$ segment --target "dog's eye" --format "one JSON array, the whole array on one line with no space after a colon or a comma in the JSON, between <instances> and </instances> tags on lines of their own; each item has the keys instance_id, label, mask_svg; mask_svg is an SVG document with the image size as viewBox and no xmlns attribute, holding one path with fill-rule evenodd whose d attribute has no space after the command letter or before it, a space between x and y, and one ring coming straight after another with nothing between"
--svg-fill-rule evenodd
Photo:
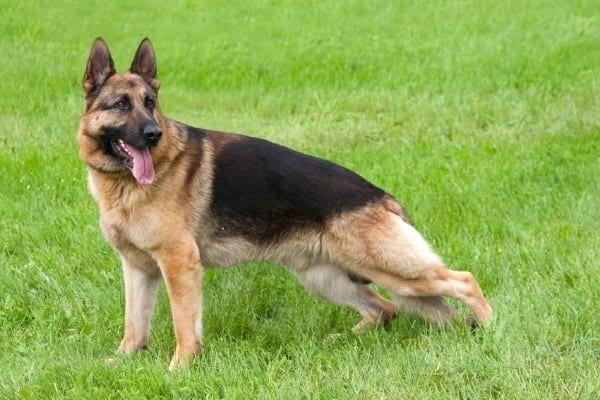
<instances>
[{"instance_id":1,"label":"dog's eye","mask_svg":"<svg viewBox=\"0 0 600 400\"><path fill-rule=\"evenodd\" d=\"M121 100L116 103L116 107L121 109L125 109L126 108L128 104L127 101L123 100Z\"/></svg>"},{"instance_id":2,"label":"dog's eye","mask_svg":"<svg viewBox=\"0 0 600 400\"><path fill-rule=\"evenodd\" d=\"M145 100L145 104L146 108L150 109L154 108L155 104L154 100L150 98L148 98Z\"/></svg>"}]
</instances>

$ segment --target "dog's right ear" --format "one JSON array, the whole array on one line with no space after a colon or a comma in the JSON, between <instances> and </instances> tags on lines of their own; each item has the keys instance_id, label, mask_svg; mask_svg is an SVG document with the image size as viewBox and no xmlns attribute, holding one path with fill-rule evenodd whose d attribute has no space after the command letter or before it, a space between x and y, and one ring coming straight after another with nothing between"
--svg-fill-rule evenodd
<instances>
[{"instance_id":1,"label":"dog's right ear","mask_svg":"<svg viewBox=\"0 0 600 400\"><path fill-rule=\"evenodd\" d=\"M107 45L102 38L98 37L94 41L91 48L86 70L83 79L82 84L86 97L103 85L108 78L116 73L113 60L111 56Z\"/></svg>"}]
</instances>

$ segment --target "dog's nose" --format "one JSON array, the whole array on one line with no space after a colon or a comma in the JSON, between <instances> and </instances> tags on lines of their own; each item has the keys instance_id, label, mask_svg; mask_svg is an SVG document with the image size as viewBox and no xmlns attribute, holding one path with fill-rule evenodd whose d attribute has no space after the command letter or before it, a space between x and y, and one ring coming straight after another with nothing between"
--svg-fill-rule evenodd
<instances>
[{"instance_id":1,"label":"dog's nose","mask_svg":"<svg viewBox=\"0 0 600 400\"><path fill-rule=\"evenodd\" d=\"M156 144L159 140L161 138L162 132L160 128L157 124L148 124L143 127L143 131L144 139L148 142L152 144Z\"/></svg>"}]
</instances>

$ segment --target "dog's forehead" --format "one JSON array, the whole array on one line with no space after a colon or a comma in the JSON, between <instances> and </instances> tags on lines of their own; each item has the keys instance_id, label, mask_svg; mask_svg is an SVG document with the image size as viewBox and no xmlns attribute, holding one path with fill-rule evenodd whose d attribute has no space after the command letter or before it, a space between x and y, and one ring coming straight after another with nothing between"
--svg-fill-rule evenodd
<instances>
[{"instance_id":1,"label":"dog's forehead","mask_svg":"<svg viewBox=\"0 0 600 400\"><path fill-rule=\"evenodd\" d=\"M139 75L128 73L118 75L114 75L110 77L105 86L112 94L116 93L125 92L130 95L135 95L144 96L154 91Z\"/></svg>"}]
</instances>

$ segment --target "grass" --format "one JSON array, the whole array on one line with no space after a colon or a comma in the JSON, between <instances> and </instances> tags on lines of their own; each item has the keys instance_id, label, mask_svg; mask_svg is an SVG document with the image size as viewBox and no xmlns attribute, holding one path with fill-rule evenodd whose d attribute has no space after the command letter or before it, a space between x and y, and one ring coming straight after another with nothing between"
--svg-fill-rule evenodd
<instances>
[{"instance_id":1,"label":"grass","mask_svg":"<svg viewBox=\"0 0 600 400\"><path fill-rule=\"evenodd\" d=\"M155 398L508 399L594 399L600 397L600 289L600 180L600 47L600 5L586 1L336 2L158 2L8 2L0 8L0 94L0 398ZM477 276L497 315L490 327L473 332L460 326L453 330L435 330L418 320L399 316L389 327L329 342L324 339L333 332L347 333L359 317L307 295L287 272L267 263L207 273L205 287L205 353L189 372L169 375L166 369L174 344L167 299L162 290L148 350L130 358L113 356L122 330L123 293L118 259L103 241L74 139L82 106L80 82L91 41L100 34L108 41L119 70L126 69L142 36L151 36L158 56L162 109L167 115L198 126L245 133L266 138L350 167L396 196L407 207L419 228L453 269L468 269Z\"/></svg>"}]
</instances>

